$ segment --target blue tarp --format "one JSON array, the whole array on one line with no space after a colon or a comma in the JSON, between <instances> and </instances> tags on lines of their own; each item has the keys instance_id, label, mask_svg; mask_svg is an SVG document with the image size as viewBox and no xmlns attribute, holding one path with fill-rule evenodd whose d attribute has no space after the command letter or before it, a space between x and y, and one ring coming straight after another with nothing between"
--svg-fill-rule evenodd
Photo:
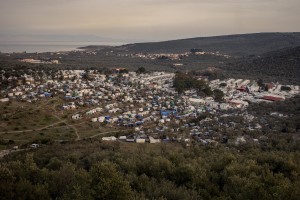
<instances>
[{"instance_id":1,"label":"blue tarp","mask_svg":"<svg viewBox=\"0 0 300 200\"><path fill-rule=\"evenodd\" d=\"M142 125L144 123L141 121L139 121L135 123L137 126Z\"/></svg>"},{"instance_id":2,"label":"blue tarp","mask_svg":"<svg viewBox=\"0 0 300 200\"><path fill-rule=\"evenodd\" d=\"M175 115L177 114L177 111L175 110L161 110L160 112L162 116L167 116L172 114Z\"/></svg>"},{"instance_id":3,"label":"blue tarp","mask_svg":"<svg viewBox=\"0 0 300 200\"><path fill-rule=\"evenodd\" d=\"M53 95L50 93L46 92L44 93L45 97L51 97Z\"/></svg>"},{"instance_id":4,"label":"blue tarp","mask_svg":"<svg viewBox=\"0 0 300 200\"><path fill-rule=\"evenodd\" d=\"M142 116L137 114L135 117L138 119L143 119L143 117Z\"/></svg>"}]
</instances>

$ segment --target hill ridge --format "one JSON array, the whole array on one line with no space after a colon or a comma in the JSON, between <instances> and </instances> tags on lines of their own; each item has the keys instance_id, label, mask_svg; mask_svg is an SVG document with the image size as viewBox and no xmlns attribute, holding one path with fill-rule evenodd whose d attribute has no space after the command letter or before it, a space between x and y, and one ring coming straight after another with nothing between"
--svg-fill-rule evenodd
<instances>
[{"instance_id":1,"label":"hill ridge","mask_svg":"<svg viewBox=\"0 0 300 200\"><path fill-rule=\"evenodd\" d=\"M181 53L186 52L193 48L199 48L205 51L211 51L215 52L217 51L234 56L245 56L253 54L258 55L271 51L284 48L299 46L300 44L300 32L269 32L265 33L238 34L217 36L201 37L190 38L157 42L139 43L134 43L120 46L119 48L125 49L129 51L135 52L156 53Z\"/></svg>"}]
</instances>

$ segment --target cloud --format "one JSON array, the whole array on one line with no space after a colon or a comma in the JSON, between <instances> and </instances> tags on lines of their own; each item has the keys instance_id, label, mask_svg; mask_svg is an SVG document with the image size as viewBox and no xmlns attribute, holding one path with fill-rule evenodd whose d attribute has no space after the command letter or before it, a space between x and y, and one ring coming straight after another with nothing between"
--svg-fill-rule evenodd
<instances>
[{"instance_id":1,"label":"cloud","mask_svg":"<svg viewBox=\"0 0 300 200\"><path fill-rule=\"evenodd\" d=\"M296 25L300 16L298 9L300 5L300 1L296 0L184 0L84 0L53 0L49 1L41 0L0 0L0 38L4 35L17 34L27 35L46 34L94 35L119 38L124 38L158 40L179 38L206 35L217 35L233 33L276 31L300 31L300 27Z\"/></svg>"}]
</instances>

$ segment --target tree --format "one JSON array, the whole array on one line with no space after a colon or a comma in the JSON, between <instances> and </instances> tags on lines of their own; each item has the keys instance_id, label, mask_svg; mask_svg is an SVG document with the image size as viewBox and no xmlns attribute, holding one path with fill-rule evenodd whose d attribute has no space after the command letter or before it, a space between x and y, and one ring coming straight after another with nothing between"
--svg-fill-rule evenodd
<instances>
[{"instance_id":1,"label":"tree","mask_svg":"<svg viewBox=\"0 0 300 200\"><path fill-rule=\"evenodd\" d=\"M59 71L59 80L62 81L64 80L64 75L62 71Z\"/></svg>"},{"instance_id":2,"label":"tree","mask_svg":"<svg viewBox=\"0 0 300 200\"><path fill-rule=\"evenodd\" d=\"M258 86L260 87L264 87L265 86L262 79L259 79L257 82Z\"/></svg>"},{"instance_id":3,"label":"tree","mask_svg":"<svg viewBox=\"0 0 300 200\"><path fill-rule=\"evenodd\" d=\"M124 180L121 173L118 172L114 164L107 162L103 162L105 163L99 163L94 166L91 171L92 181L92 189L94 190L94 194L93 195L95 199L116 199L114 200L123 199L132 199L133 195L131 188L128 182Z\"/></svg>"},{"instance_id":4,"label":"tree","mask_svg":"<svg viewBox=\"0 0 300 200\"><path fill-rule=\"evenodd\" d=\"M228 85L225 83L220 83L219 87L226 87Z\"/></svg>"},{"instance_id":5,"label":"tree","mask_svg":"<svg viewBox=\"0 0 300 200\"><path fill-rule=\"evenodd\" d=\"M176 73L173 83L173 86L178 93L181 93L185 91L183 90L195 89L199 95L203 94L208 96L212 95L212 92L210 88L207 83L203 80L198 80L194 78L189 75L183 73L177 72L179 73Z\"/></svg>"},{"instance_id":6,"label":"tree","mask_svg":"<svg viewBox=\"0 0 300 200\"><path fill-rule=\"evenodd\" d=\"M85 70L84 74L82 75L82 79L87 80L91 79L90 78L89 70Z\"/></svg>"},{"instance_id":7,"label":"tree","mask_svg":"<svg viewBox=\"0 0 300 200\"><path fill-rule=\"evenodd\" d=\"M174 81L173 86L178 93L183 93L185 89L185 85L184 81L179 79L175 77Z\"/></svg>"},{"instance_id":8,"label":"tree","mask_svg":"<svg viewBox=\"0 0 300 200\"><path fill-rule=\"evenodd\" d=\"M142 74L147 72L145 68L144 67L140 67L135 71L139 74Z\"/></svg>"},{"instance_id":9,"label":"tree","mask_svg":"<svg viewBox=\"0 0 300 200\"><path fill-rule=\"evenodd\" d=\"M203 91L205 95L210 96L214 93L212 92L210 87L208 86L207 86L201 91Z\"/></svg>"},{"instance_id":10,"label":"tree","mask_svg":"<svg viewBox=\"0 0 300 200\"><path fill-rule=\"evenodd\" d=\"M286 86L281 86L281 90L284 91L290 91L292 89L290 87Z\"/></svg>"},{"instance_id":11,"label":"tree","mask_svg":"<svg viewBox=\"0 0 300 200\"><path fill-rule=\"evenodd\" d=\"M219 89L215 89L214 91L213 89L213 94L215 101L218 101L219 102L223 100L224 95L223 91L222 91Z\"/></svg>"},{"instance_id":12,"label":"tree","mask_svg":"<svg viewBox=\"0 0 300 200\"><path fill-rule=\"evenodd\" d=\"M124 74L130 72L126 69L121 69L120 71L119 69L119 74Z\"/></svg>"}]
</instances>

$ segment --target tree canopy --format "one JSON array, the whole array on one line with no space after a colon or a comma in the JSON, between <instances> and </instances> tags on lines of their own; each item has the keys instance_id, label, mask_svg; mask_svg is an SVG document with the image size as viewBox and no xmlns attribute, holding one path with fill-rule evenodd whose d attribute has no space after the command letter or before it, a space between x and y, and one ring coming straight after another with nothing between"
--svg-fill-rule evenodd
<instances>
[{"instance_id":1,"label":"tree canopy","mask_svg":"<svg viewBox=\"0 0 300 200\"><path fill-rule=\"evenodd\" d=\"M204 80L198 80L195 78L187 74L179 72L177 72L174 79L173 84L173 86L178 93L182 93L186 90L195 89L199 95L203 96L207 95L208 96L212 94L211 88L208 85Z\"/></svg>"}]
</instances>

